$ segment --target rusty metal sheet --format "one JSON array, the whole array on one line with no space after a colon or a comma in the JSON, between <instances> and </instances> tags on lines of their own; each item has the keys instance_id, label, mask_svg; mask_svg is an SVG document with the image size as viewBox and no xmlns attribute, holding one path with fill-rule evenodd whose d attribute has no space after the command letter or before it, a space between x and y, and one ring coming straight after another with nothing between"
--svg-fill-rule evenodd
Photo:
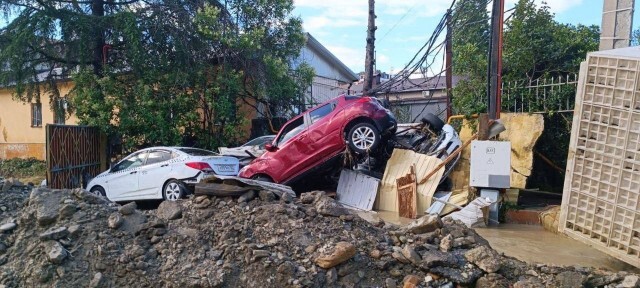
<instances>
[{"instance_id":1,"label":"rusty metal sheet","mask_svg":"<svg viewBox=\"0 0 640 288\"><path fill-rule=\"evenodd\" d=\"M349 206L368 211L372 210L379 186L379 180L373 177L350 170L344 169L341 172L337 190L337 201L348 206Z\"/></svg>"}]
</instances>

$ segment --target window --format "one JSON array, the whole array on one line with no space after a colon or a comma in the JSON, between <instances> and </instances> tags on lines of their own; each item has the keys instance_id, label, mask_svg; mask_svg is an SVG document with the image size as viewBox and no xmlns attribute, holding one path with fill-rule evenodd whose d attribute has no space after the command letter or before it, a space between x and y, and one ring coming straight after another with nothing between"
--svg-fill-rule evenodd
<instances>
[{"instance_id":1,"label":"window","mask_svg":"<svg viewBox=\"0 0 640 288\"><path fill-rule=\"evenodd\" d=\"M171 159L172 159L172 155L169 151L161 150L155 150L150 152L147 158L145 165L149 165L153 164L167 161Z\"/></svg>"},{"instance_id":2,"label":"window","mask_svg":"<svg viewBox=\"0 0 640 288\"><path fill-rule=\"evenodd\" d=\"M42 127L42 107L41 103L31 103L31 127Z\"/></svg>"},{"instance_id":3,"label":"window","mask_svg":"<svg viewBox=\"0 0 640 288\"><path fill-rule=\"evenodd\" d=\"M309 113L311 121L311 123L314 123L321 119L333 111L335 104L333 103L328 103L314 110Z\"/></svg>"},{"instance_id":4,"label":"window","mask_svg":"<svg viewBox=\"0 0 640 288\"><path fill-rule=\"evenodd\" d=\"M54 109L54 123L57 124L65 124L66 116L66 110L67 104L66 99L65 99L60 98L55 101L56 105Z\"/></svg>"},{"instance_id":5,"label":"window","mask_svg":"<svg viewBox=\"0 0 640 288\"><path fill-rule=\"evenodd\" d=\"M121 171L121 170L134 168L142 166L145 160L148 153L147 151L142 151L144 152L139 152L132 155L126 158L116 165L112 170L114 172Z\"/></svg>"},{"instance_id":6,"label":"window","mask_svg":"<svg viewBox=\"0 0 640 288\"><path fill-rule=\"evenodd\" d=\"M278 147L279 146L285 143L290 139L297 135L304 130L304 119L303 117L299 117L299 118L292 122L288 125L283 128L280 134L280 136L277 142Z\"/></svg>"},{"instance_id":7,"label":"window","mask_svg":"<svg viewBox=\"0 0 640 288\"><path fill-rule=\"evenodd\" d=\"M261 149L265 148L264 147L267 143L271 143L275 137L276 136L261 136L250 141L241 146L242 147L253 146L257 146Z\"/></svg>"}]
</instances>

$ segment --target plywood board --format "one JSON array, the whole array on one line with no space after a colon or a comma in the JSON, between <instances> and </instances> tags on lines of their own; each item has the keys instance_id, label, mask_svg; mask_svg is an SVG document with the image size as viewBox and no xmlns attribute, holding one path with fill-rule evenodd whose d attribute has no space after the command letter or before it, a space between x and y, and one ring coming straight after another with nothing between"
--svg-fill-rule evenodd
<instances>
[{"instance_id":1,"label":"plywood board","mask_svg":"<svg viewBox=\"0 0 640 288\"><path fill-rule=\"evenodd\" d=\"M380 181L373 177L350 170L342 169L337 189L337 201L348 206L368 211L372 210L377 193Z\"/></svg>"},{"instance_id":2,"label":"plywood board","mask_svg":"<svg viewBox=\"0 0 640 288\"><path fill-rule=\"evenodd\" d=\"M419 182L437 166L443 161L435 157L417 153L411 150L399 149L395 149L387 164L374 207L375 209L385 211L398 212L396 179L407 174L411 166L415 164L416 177ZM417 214L422 216L431 205L433 193L434 193L444 172L444 166L426 182L417 186Z\"/></svg>"},{"instance_id":3,"label":"plywood board","mask_svg":"<svg viewBox=\"0 0 640 288\"><path fill-rule=\"evenodd\" d=\"M401 177L396 180L398 200L398 208L399 216L407 218L415 219L417 214L417 197L416 188L417 184L416 179L415 170L413 166L411 166L410 171L407 175Z\"/></svg>"}]
</instances>

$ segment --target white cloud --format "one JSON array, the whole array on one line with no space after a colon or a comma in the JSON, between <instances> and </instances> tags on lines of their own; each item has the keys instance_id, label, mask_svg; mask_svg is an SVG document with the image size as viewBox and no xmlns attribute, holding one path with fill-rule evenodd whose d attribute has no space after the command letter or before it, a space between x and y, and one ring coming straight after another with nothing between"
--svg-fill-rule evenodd
<instances>
[{"instance_id":1,"label":"white cloud","mask_svg":"<svg viewBox=\"0 0 640 288\"><path fill-rule=\"evenodd\" d=\"M335 45L323 45L341 61L350 68L356 73L364 69L364 59L365 53L364 49L356 49L348 47Z\"/></svg>"}]
</instances>

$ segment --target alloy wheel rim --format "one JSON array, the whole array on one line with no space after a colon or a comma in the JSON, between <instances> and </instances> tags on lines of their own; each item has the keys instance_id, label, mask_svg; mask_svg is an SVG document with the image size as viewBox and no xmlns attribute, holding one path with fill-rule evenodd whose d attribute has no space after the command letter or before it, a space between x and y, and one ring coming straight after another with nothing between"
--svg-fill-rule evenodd
<instances>
[{"instance_id":1,"label":"alloy wheel rim","mask_svg":"<svg viewBox=\"0 0 640 288\"><path fill-rule=\"evenodd\" d=\"M180 193L180 189L177 183L170 183L165 189L165 195L167 200L174 201L178 200Z\"/></svg>"},{"instance_id":2,"label":"alloy wheel rim","mask_svg":"<svg viewBox=\"0 0 640 288\"><path fill-rule=\"evenodd\" d=\"M352 142L356 148L363 150L367 150L372 146L375 141L375 133L370 127L364 126L356 129L352 135Z\"/></svg>"}]
</instances>

